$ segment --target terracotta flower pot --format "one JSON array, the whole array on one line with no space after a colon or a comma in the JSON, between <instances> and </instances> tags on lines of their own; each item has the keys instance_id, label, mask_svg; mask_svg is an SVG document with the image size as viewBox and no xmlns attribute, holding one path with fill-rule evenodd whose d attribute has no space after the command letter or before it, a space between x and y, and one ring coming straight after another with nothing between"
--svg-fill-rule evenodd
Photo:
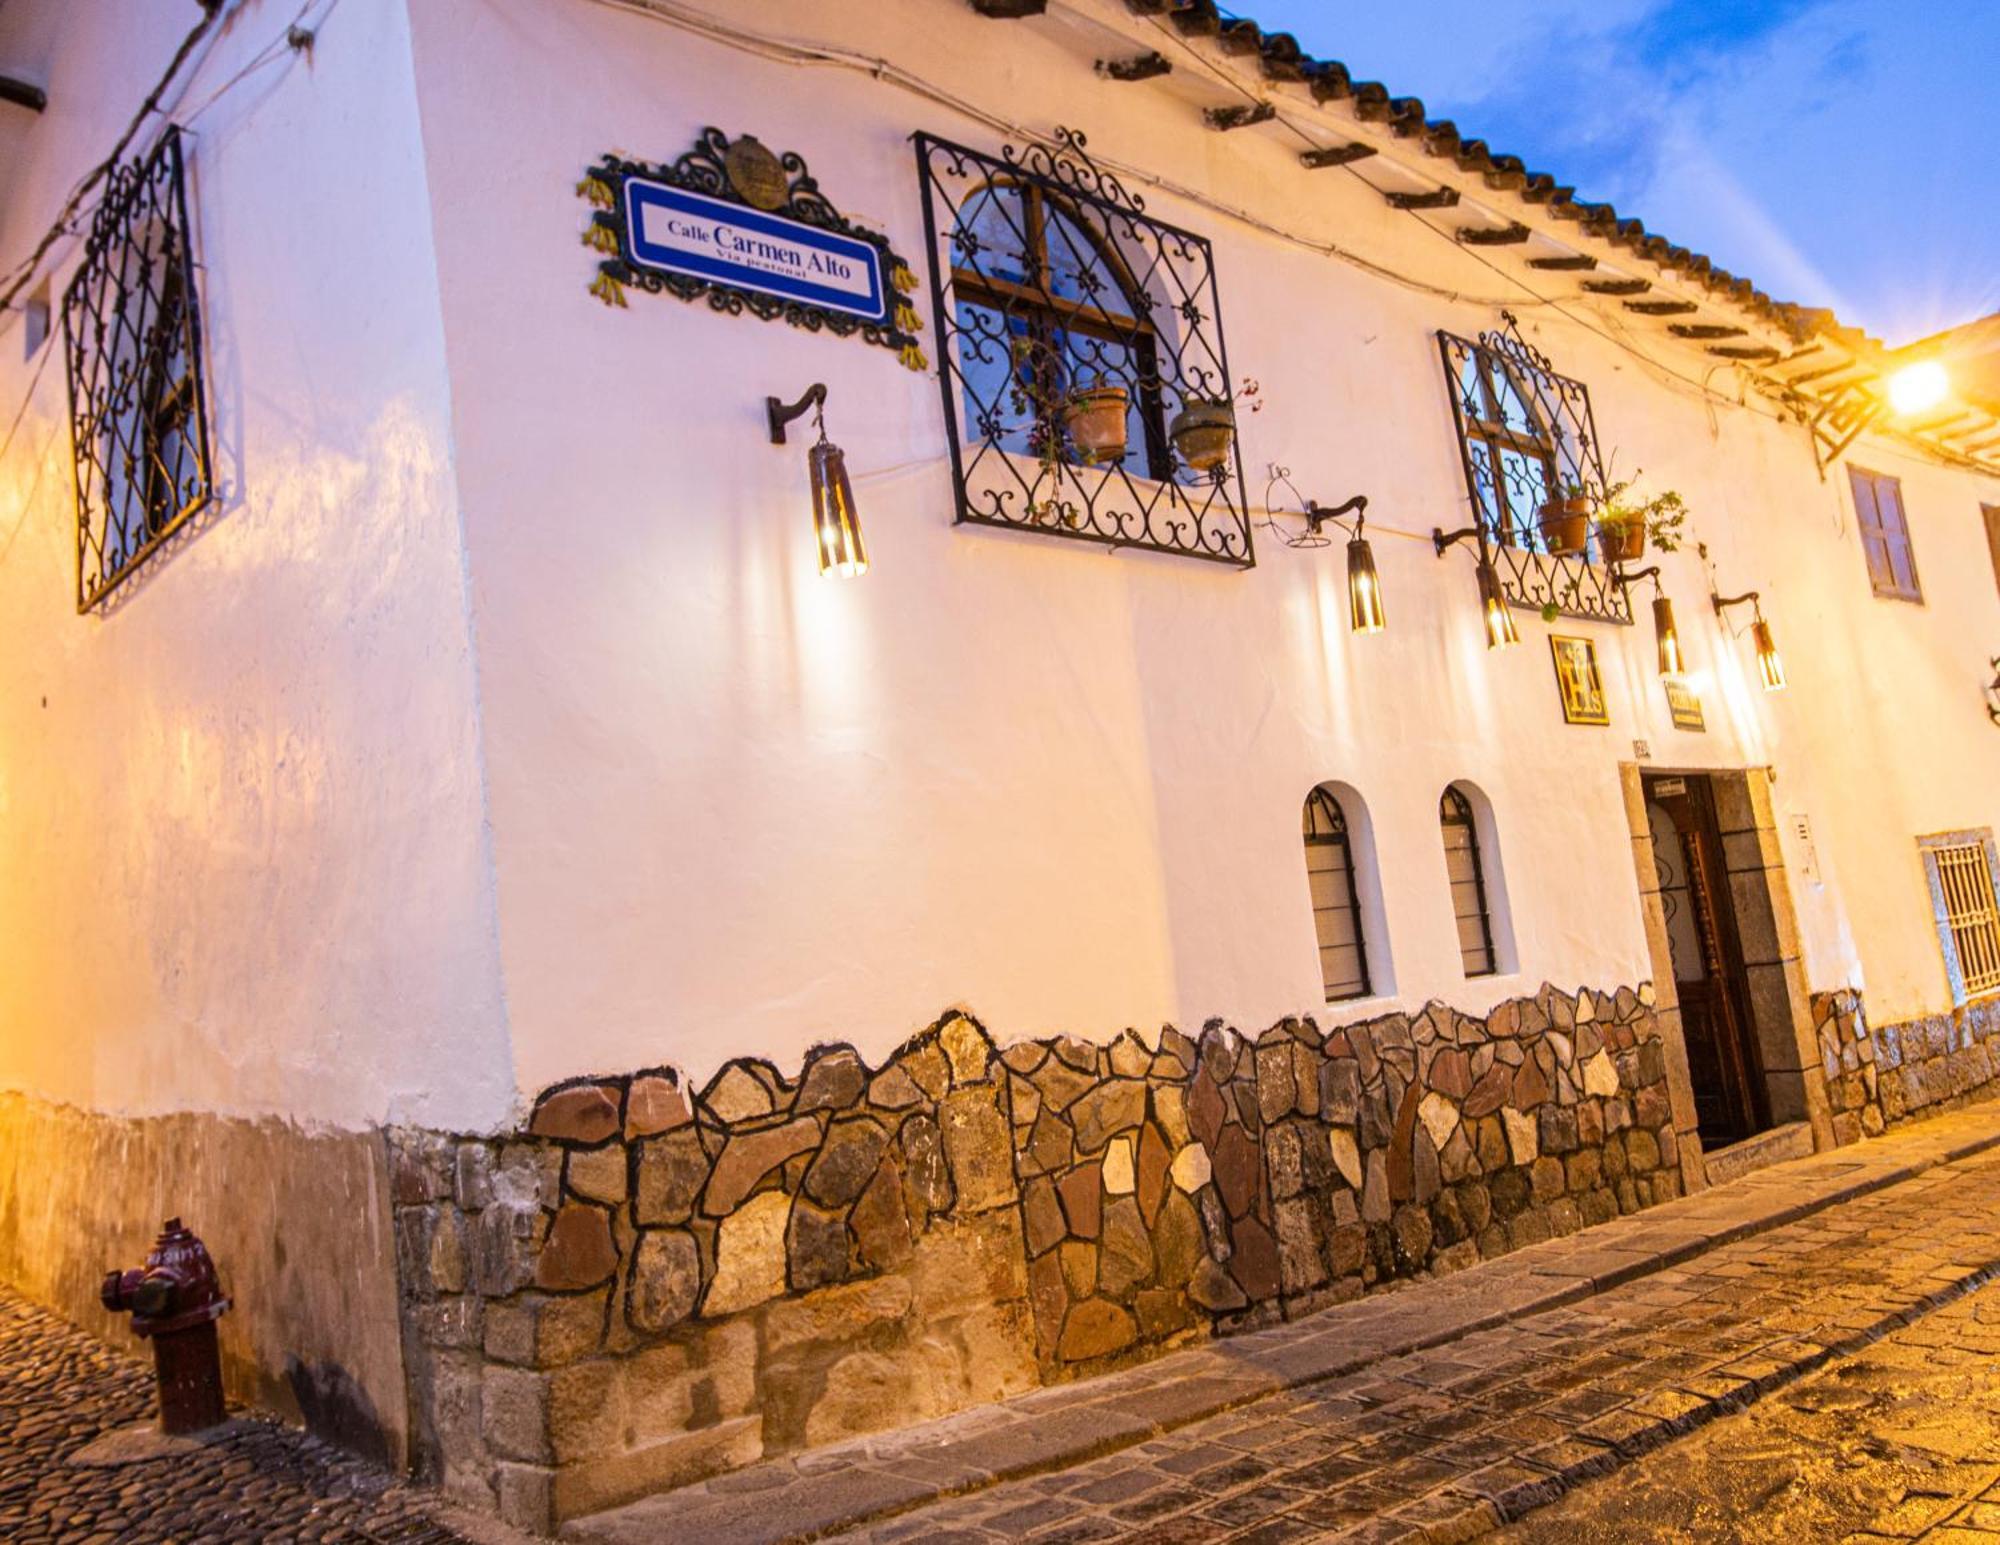
<instances>
[{"instance_id":1,"label":"terracotta flower pot","mask_svg":"<svg viewBox=\"0 0 2000 1545\"><path fill-rule=\"evenodd\" d=\"M1118 461L1126 454L1128 392L1123 386L1100 386L1077 390L1070 394L1064 405L1064 426L1079 460L1086 464Z\"/></svg>"},{"instance_id":2,"label":"terracotta flower pot","mask_svg":"<svg viewBox=\"0 0 2000 1545\"><path fill-rule=\"evenodd\" d=\"M1648 533L1643 523L1635 521L1599 526L1600 549L1605 562L1635 563L1645 555Z\"/></svg>"},{"instance_id":3,"label":"terracotta flower pot","mask_svg":"<svg viewBox=\"0 0 2000 1545\"><path fill-rule=\"evenodd\" d=\"M1590 502L1582 497L1559 501L1551 501L1542 507L1538 516L1538 525L1545 550L1552 555L1562 556L1584 552L1588 542L1590 526Z\"/></svg>"},{"instance_id":4,"label":"terracotta flower pot","mask_svg":"<svg viewBox=\"0 0 2000 1545\"><path fill-rule=\"evenodd\" d=\"M1235 422L1234 408L1227 403L1194 399L1186 403L1169 424L1169 435L1179 456L1191 468L1198 471L1212 471L1227 463L1233 445Z\"/></svg>"}]
</instances>

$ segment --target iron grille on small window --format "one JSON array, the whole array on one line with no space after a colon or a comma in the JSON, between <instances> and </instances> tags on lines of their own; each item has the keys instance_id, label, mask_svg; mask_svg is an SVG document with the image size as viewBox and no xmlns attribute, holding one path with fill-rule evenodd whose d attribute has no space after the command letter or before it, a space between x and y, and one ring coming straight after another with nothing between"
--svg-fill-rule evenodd
<instances>
[{"instance_id":1,"label":"iron grille on small window","mask_svg":"<svg viewBox=\"0 0 2000 1545\"><path fill-rule=\"evenodd\" d=\"M958 521L1034 531L1118 547L1137 547L1248 567L1254 561L1239 459L1231 449L1215 459L1215 421L1233 422L1234 401L1220 327L1212 254L1207 240L1144 214L1144 202L1087 157L1083 135L1058 129L1056 146L1006 147L998 158L922 134L916 137L931 261L931 282ZM1209 422L1206 451L1198 431Z\"/></svg>"},{"instance_id":2,"label":"iron grille on small window","mask_svg":"<svg viewBox=\"0 0 2000 1545\"><path fill-rule=\"evenodd\" d=\"M81 268L64 294L62 306L71 406L77 513L77 603L80 612L100 602L149 555L211 500L212 483L199 328L179 133L171 128L150 156L115 168L92 221Z\"/></svg>"},{"instance_id":3,"label":"iron grille on small window","mask_svg":"<svg viewBox=\"0 0 2000 1545\"><path fill-rule=\"evenodd\" d=\"M1458 433L1467 492L1480 530L1482 553L1494 564L1505 596L1514 604L1595 620L1630 623L1632 610L1624 591L1600 562L1594 530L1582 554L1547 553L1539 525L1541 507L1577 488L1598 499L1606 486L1587 387L1555 372L1545 355L1521 338L1510 314L1504 330L1484 332L1476 342L1440 330L1437 338Z\"/></svg>"},{"instance_id":4,"label":"iron grille on small window","mask_svg":"<svg viewBox=\"0 0 2000 1545\"><path fill-rule=\"evenodd\" d=\"M1353 853L1345 816L1337 798L1322 786L1309 794L1304 807L1304 844L1325 995L1328 1002L1367 996L1370 986Z\"/></svg>"},{"instance_id":5,"label":"iron grille on small window","mask_svg":"<svg viewBox=\"0 0 2000 1545\"><path fill-rule=\"evenodd\" d=\"M1991 833L1978 832L1923 839L1922 843L1940 938L1955 1003L2000 992L2000 903L1996 903L1995 869L2000 867Z\"/></svg>"},{"instance_id":6,"label":"iron grille on small window","mask_svg":"<svg viewBox=\"0 0 2000 1545\"><path fill-rule=\"evenodd\" d=\"M1457 789L1447 786L1441 800L1440 817L1463 972L1468 978L1496 973L1496 959L1483 868L1474 816L1469 800Z\"/></svg>"}]
</instances>

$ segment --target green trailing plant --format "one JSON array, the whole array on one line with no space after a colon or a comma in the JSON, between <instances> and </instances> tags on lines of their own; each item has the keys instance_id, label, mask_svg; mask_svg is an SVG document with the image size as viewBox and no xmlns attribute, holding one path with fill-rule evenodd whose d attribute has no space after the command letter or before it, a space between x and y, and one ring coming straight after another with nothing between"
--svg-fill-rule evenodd
<instances>
[{"instance_id":1,"label":"green trailing plant","mask_svg":"<svg viewBox=\"0 0 2000 1545\"><path fill-rule=\"evenodd\" d=\"M1629 495L1636 478L1613 483L1603 492L1599 526L1610 533L1634 526L1642 528L1652 545L1662 552L1678 551L1682 541L1687 513L1685 501L1677 491L1669 488L1643 501Z\"/></svg>"}]
</instances>

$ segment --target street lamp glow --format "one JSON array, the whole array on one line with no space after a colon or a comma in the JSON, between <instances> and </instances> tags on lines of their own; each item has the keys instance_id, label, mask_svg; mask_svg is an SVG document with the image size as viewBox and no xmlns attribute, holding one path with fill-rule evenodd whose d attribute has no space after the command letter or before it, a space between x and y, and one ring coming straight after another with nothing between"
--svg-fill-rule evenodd
<instances>
[{"instance_id":1,"label":"street lamp glow","mask_svg":"<svg viewBox=\"0 0 2000 1545\"><path fill-rule=\"evenodd\" d=\"M1893 374L1888 381L1888 391L1893 408L1900 416L1919 413L1937 405L1948 393L1950 384L1948 375L1943 365L1935 361L1920 361L1903 367Z\"/></svg>"}]
</instances>

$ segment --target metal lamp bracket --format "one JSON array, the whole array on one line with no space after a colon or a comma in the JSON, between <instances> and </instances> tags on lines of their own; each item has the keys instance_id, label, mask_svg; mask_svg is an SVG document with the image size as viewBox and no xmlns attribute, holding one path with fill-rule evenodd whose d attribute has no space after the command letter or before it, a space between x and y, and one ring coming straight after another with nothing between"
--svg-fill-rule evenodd
<instances>
[{"instance_id":1,"label":"metal lamp bracket","mask_svg":"<svg viewBox=\"0 0 2000 1545\"><path fill-rule=\"evenodd\" d=\"M1467 540L1478 540L1484 557L1484 533L1481 527L1475 525L1447 533L1441 528L1434 528L1432 535L1433 544L1438 557L1443 558L1451 548Z\"/></svg>"},{"instance_id":2,"label":"metal lamp bracket","mask_svg":"<svg viewBox=\"0 0 2000 1545\"><path fill-rule=\"evenodd\" d=\"M815 383L795 402L788 405L775 396L767 397L767 417L771 444L782 445L787 443L786 427L812 409L822 409L827 396L827 387L822 383Z\"/></svg>"},{"instance_id":3,"label":"metal lamp bracket","mask_svg":"<svg viewBox=\"0 0 2000 1545\"><path fill-rule=\"evenodd\" d=\"M1368 500L1367 495L1356 495L1333 507L1323 507L1315 500L1307 500L1306 514L1308 535L1318 536L1325 525L1331 524L1346 530L1341 518L1351 513L1353 517L1352 537L1359 538L1365 526L1365 513Z\"/></svg>"}]
</instances>

